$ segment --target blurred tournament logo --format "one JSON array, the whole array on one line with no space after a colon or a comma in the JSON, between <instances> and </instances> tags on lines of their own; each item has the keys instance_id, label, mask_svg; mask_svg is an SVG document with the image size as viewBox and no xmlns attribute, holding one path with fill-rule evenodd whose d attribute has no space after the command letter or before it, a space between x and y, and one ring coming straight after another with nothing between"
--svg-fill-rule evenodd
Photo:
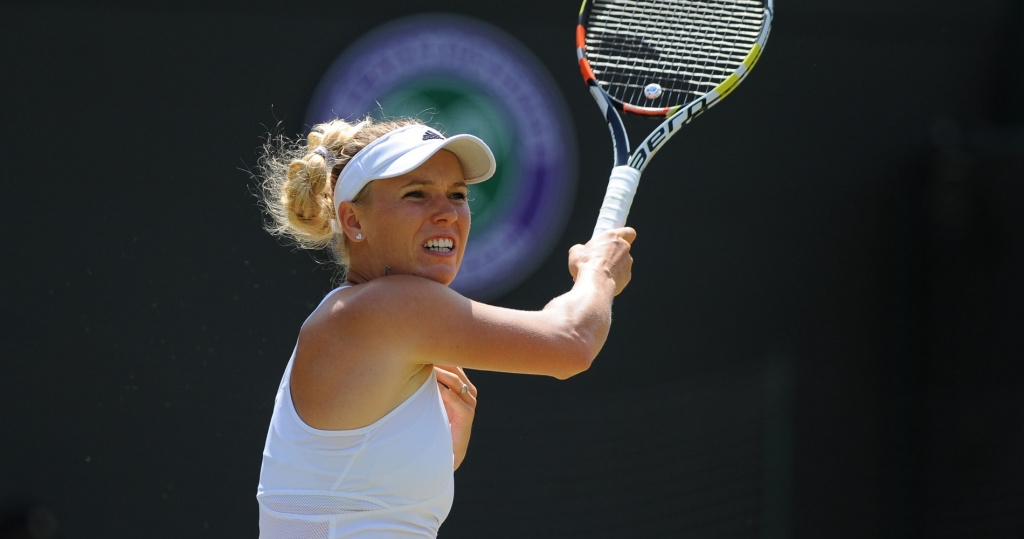
<instances>
[{"instance_id":1,"label":"blurred tournament logo","mask_svg":"<svg viewBox=\"0 0 1024 539\"><path fill-rule=\"evenodd\" d=\"M377 28L347 48L329 69L316 90L306 117L309 126L337 117L353 121L370 112L375 117L415 117L449 134L470 133L482 138L493 150L498 165L496 174L489 181L471 186L470 195L473 223L461 271L451 287L470 297L486 301L507 292L525 280L543 261L564 230L576 184L576 142L562 97L545 69L526 48L499 29L473 19L448 15L427 15L404 18Z\"/></svg>"}]
</instances>

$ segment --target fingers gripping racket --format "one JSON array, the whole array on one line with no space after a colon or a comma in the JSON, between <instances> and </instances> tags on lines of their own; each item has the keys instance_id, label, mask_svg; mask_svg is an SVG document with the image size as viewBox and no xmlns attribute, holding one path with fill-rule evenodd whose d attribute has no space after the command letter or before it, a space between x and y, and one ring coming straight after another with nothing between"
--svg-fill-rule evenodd
<instances>
[{"instance_id":1,"label":"fingers gripping racket","mask_svg":"<svg viewBox=\"0 0 1024 539\"><path fill-rule=\"evenodd\" d=\"M746 76L755 64L768 37L773 14L773 0L584 0L580 11L576 39L580 70L611 131L615 160L609 183L593 235L624 225L642 172L656 152L683 126L728 95ZM628 137L619 111L663 120L631 154Z\"/></svg>"}]
</instances>

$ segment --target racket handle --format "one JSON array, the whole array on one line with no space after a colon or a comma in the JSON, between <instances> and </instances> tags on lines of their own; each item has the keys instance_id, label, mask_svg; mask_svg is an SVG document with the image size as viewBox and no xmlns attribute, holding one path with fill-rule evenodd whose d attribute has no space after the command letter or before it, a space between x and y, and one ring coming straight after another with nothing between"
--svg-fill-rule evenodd
<instances>
[{"instance_id":1,"label":"racket handle","mask_svg":"<svg viewBox=\"0 0 1024 539\"><path fill-rule=\"evenodd\" d=\"M629 166L624 165L613 167L605 196L592 237L604 231L624 226L640 178L641 172Z\"/></svg>"}]
</instances>

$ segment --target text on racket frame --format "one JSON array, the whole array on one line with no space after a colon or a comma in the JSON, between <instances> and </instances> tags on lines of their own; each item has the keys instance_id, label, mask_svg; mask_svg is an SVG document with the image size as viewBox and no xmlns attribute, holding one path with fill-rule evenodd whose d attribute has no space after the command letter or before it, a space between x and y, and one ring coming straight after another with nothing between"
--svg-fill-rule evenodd
<instances>
[{"instance_id":1,"label":"text on racket frame","mask_svg":"<svg viewBox=\"0 0 1024 539\"><path fill-rule=\"evenodd\" d=\"M642 171L648 160L659 150L661 146L681 125L689 123L707 109L706 103L709 96L705 95L670 117L651 133L637 149L630 158L628 165L634 169Z\"/></svg>"}]
</instances>

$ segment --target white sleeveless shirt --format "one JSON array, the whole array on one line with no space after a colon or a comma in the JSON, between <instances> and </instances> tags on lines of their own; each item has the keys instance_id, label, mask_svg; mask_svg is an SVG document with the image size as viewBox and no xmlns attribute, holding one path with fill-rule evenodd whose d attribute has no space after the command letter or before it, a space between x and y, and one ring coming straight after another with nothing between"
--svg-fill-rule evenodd
<instances>
[{"instance_id":1,"label":"white sleeveless shirt","mask_svg":"<svg viewBox=\"0 0 1024 539\"><path fill-rule=\"evenodd\" d=\"M321 430L308 426L298 415L291 399L290 378L294 357L293 351L279 388L264 451L257 497L260 510L260 539L340 539L369 537L387 539L434 538L451 508L454 492L454 459L450 428L433 371L415 393L379 420L365 427L351 430Z\"/></svg>"}]
</instances>

